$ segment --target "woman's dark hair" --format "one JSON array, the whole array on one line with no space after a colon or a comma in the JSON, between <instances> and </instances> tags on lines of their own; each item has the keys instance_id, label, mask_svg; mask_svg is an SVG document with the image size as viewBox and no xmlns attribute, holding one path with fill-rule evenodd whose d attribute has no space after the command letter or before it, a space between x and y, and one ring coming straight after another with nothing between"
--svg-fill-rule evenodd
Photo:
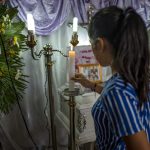
<instances>
[{"instance_id":1,"label":"woman's dark hair","mask_svg":"<svg viewBox=\"0 0 150 150\"><path fill-rule=\"evenodd\" d=\"M93 17L89 26L89 35L90 39L95 40L99 37L102 37L108 40L108 41L113 47L112 53L113 55L113 63L115 67L119 73L125 80L127 82L131 83L135 88L137 92L140 102L144 102L144 101L148 100L149 84L149 68L150 62L149 58L150 56L149 51L148 40L148 36L146 26L142 18L136 12L133 8L129 7L124 10L115 6L109 6L111 7L104 8L98 11Z\"/></svg>"}]
</instances>

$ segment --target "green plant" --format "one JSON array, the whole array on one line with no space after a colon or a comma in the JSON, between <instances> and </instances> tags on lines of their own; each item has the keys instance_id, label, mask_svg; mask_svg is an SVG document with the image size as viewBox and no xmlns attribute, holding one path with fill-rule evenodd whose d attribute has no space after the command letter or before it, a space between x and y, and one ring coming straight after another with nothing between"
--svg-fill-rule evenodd
<instances>
[{"instance_id":1,"label":"green plant","mask_svg":"<svg viewBox=\"0 0 150 150\"><path fill-rule=\"evenodd\" d=\"M0 5L0 52L1 50L0 57L0 111L4 113L8 113L11 109L12 105L16 103L16 101L20 100L23 98L23 94L26 87L27 82L25 79L27 76L22 73L23 67L24 67L24 63L22 61L23 57L20 57L20 52L27 50L26 43L26 36L22 34L22 31L25 27L25 23L17 19L16 18L18 12L17 8L8 8L4 5Z\"/></svg>"}]
</instances>

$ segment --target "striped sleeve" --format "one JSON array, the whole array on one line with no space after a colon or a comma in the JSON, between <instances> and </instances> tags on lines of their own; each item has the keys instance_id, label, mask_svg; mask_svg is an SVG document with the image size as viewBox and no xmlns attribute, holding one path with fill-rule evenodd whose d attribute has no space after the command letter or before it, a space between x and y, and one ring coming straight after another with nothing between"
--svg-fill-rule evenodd
<instances>
[{"instance_id":1,"label":"striped sleeve","mask_svg":"<svg viewBox=\"0 0 150 150\"><path fill-rule=\"evenodd\" d=\"M140 118L140 114L138 106L138 101L133 97L122 90L114 88L113 89L108 92L108 93L104 98L104 104L106 111L107 114L113 129L112 129L118 137L121 137L134 134L137 132L141 131L143 129L142 124L142 122Z\"/></svg>"}]
</instances>

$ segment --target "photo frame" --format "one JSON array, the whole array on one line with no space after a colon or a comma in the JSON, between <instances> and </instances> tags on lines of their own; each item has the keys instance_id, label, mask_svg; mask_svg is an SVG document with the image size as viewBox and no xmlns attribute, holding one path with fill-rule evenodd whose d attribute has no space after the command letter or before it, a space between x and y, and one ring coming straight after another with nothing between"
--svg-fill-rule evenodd
<instances>
[{"instance_id":1,"label":"photo frame","mask_svg":"<svg viewBox=\"0 0 150 150\"><path fill-rule=\"evenodd\" d=\"M81 64L79 65L78 66L78 72L83 74L88 80L98 82L102 81L102 67L98 64Z\"/></svg>"}]
</instances>

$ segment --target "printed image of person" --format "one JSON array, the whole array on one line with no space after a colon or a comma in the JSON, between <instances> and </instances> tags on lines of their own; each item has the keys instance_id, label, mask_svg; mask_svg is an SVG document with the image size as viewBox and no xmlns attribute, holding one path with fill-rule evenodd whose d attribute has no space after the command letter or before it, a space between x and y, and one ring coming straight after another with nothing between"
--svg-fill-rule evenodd
<instances>
[{"instance_id":1,"label":"printed image of person","mask_svg":"<svg viewBox=\"0 0 150 150\"><path fill-rule=\"evenodd\" d=\"M95 67L95 69L93 69L94 79L95 80L99 80L99 75L98 68Z\"/></svg>"}]
</instances>

